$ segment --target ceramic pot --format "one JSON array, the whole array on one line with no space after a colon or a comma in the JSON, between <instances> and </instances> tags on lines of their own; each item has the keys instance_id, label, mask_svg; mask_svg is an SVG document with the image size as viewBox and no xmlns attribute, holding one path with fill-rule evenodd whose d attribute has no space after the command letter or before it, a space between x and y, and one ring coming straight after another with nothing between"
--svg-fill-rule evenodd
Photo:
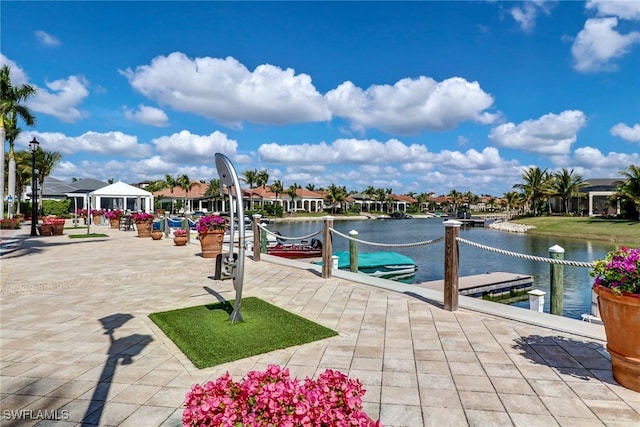
<instances>
[{"instance_id":1,"label":"ceramic pot","mask_svg":"<svg viewBox=\"0 0 640 427\"><path fill-rule=\"evenodd\" d=\"M224 238L224 230L214 230L204 233L200 233L198 238L199 238L201 245L202 253L202 257L207 258L214 258L222 252L222 246Z\"/></svg>"},{"instance_id":2,"label":"ceramic pot","mask_svg":"<svg viewBox=\"0 0 640 427\"><path fill-rule=\"evenodd\" d=\"M151 231L151 238L154 240L161 240L163 236L163 232L160 230L155 230Z\"/></svg>"},{"instance_id":3,"label":"ceramic pot","mask_svg":"<svg viewBox=\"0 0 640 427\"><path fill-rule=\"evenodd\" d=\"M604 324L607 341L607 349L610 354L614 379L621 385L636 392L640 392L640 295L631 294L615 295L609 288L594 284L593 290L598 297L600 316Z\"/></svg>"},{"instance_id":4,"label":"ceramic pot","mask_svg":"<svg viewBox=\"0 0 640 427\"><path fill-rule=\"evenodd\" d=\"M173 239L175 245L178 246L185 246L187 242L187 236L175 236Z\"/></svg>"},{"instance_id":5,"label":"ceramic pot","mask_svg":"<svg viewBox=\"0 0 640 427\"><path fill-rule=\"evenodd\" d=\"M120 219L112 219L114 218L110 219L110 228L113 229L118 229L120 224Z\"/></svg>"},{"instance_id":6,"label":"ceramic pot","mask_svg":"<svg viewBox=\"0 0 640 427\"><path fill-rule=\"evenodd\" d=\"M147 221L143 221L145 222L136 222L136 228L138 233L138 237L142 238L146 238L151 237L151 229L152 223Z\"/></svg>"}]
</instances>

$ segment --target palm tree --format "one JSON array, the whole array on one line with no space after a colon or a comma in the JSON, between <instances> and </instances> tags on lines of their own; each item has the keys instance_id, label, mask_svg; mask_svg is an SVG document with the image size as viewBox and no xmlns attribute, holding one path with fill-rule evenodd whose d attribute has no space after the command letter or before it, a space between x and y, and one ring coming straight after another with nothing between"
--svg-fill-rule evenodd
<instances>
[{"instance_id":1,"label":"palm tree","mask_svg":"<svg viewBox=\"0 0 640 427\"><path fill-rule=\"evenodd\" d=\"M452 206L453 212L453 214L457 216L458 210L458 206L462 199L463 195L463 194L454 189L452 189L448 194L450 202Z\"/></svg>"},{"instance_id":2,"label":"palm tree","mask_svg":"<svg viewBox=\"0 0 640 427\"><path fill-rule=\"evenodd\" d=\"M564 213L569 213L570 198L579 195L580 189L588 184L583 180L581 175L575 174L573 169L570 171L563 167L562 170L553 174L552 190L553 194L559 196L562 200Z\"/></svg>"},{"instance_id":3,"label":"palm tree","mask_svg":"<svg viewBox=\"0 0 640 427\"><path fill-rule=\"evenodd\" d=\"M165 182L165 188L169 188L170 189L171 199L171 205L170 214L174 214L174 201L173 196L174 188L175 188L177 184L175 179L170 174L166 174L164 182Z\"/></svg>"},{"instance_id":4,"label":"palm tree","mask_svg":"<svg viewBox=\"0 0 640 427\"><path fill-rule=\"evenodd\" d=\"M257 178L258 172L256 168L252 170L247 170L241 173L242 177L241 180L249 185L250 193L250 199L249 210L253 210L253 188L257 181L258 177Z\"/></svg>"},{"instance_id":5,"label":"palm tree","mask_svg":"<svg viewBox=\"0 0 640 427\"><path fill-rule=\"evenodd\" d=\"M503 198L504 204L505 204L508 211L512 210L510 209L515 209L520 207L521 201L522 201L520 193L513 191L509 192L507 192L503 194Z\"/></svg>"},{"instance_id":6,"label":"palm tree","mask_svg":"<svg viewBox=\"0 0 640 427\"><path fill-rule=\"evenodd\" d=\"M626 170L620 171L620 173L625 179L617 188L617 192L621 198L632 203L638 213L638 218L640 221L640 166L636 165L629 165Z\"/></svg>"},{"instance_id":7,"label":"palm tree","mask_svg":"<svg viewBox=\"0 0 640 427\"><path fill-rule=\"evenodd\" d=\"M36 155L36 168L38 171L37 177L39 188L39 196L38 211L42 211L42 203L45 178L51 174L62 158L62 155L58 152L48 151L44 150L39 146Z\"/></svg>"},{"instance_id":8,"label":"palm tree","mask_svg":"<svg viewBox=\"0 0 640 427\"><path fill-rule=\"evenodd\" d=\"M375 190L374 200L377 202L376 205L378 211L383 211L383 203L385 199L386 194L384 189L380 188L379 188Z\"/></svg>"},{"instance_id":9,"label":"palm tree","mask_svg":"<svg viewBox=\"0 0 640 427\"><path fill-rule=\"evenodd\" d=\"M376 189L372 186L368 186L362 193L362 194L369 203L367 203L367 211L370 211L370 203L376 193Z\"/></svg>"},{"instance_id":10,"label":"palm tree","mask_svg":"<svg viewBox=\"0 0 640 427\"><path fill-rule=\"evenodd\" d=\"M14 151L14 142L21 130L17 127L18 118L22 119L28 126L34 126L36 120L30 110L22 103L37 92L32 85L24 84L18 87L13 87L11 83L10 72L10 66L4 65L0 70L0 139L3 145L2 150L0 150L0 164L3 166L0 169L0 200L4 201L4 144L5 140L9 140L9 170L8 195L15 199L15 177L16 167ZM4 218L4 203L0 203L0 218ZM13 211L8 213L12 215Z\"/></svg>"},{"instance_id":11,"label":"palm tree","mask_svg":"<svg viewBox=\"0 0 640 427\"><path fill-rule=\"evenodd\" d=\"M297 183L294 183L288 188L287 193L291 199L291 202L294 207L294 208L289 210L291 210L296 211L295 202L295 200L297 196L297 190L302 187L300 187Z\"/></svg>"},{"instance_id":12,"label":"palm tree","mask_svg":"<svg viewBox=\"0 0 640 427\"><path fill-rule=\"evenodd\" d=\"M347 195L346 186L339 187L332 183L327 189L327 194L325 198L331 205L332 213L335 213L335 208L337 204L342 209L342 204L346 201Z\"/></svg>"},{"instance_id":13,"label":"palm tree","mask_svg":"<svg viewBox=\"0 0 640 427\"><path fill-rule=\"evenodd\" d=\"M220 179L214 178L209 181L208 186L205 192L205 196L209 196L213 199L214 203L222 198L222 188Z\"/></svg>"},{"instance_id":14,"label":"palm tree","mask_svg":"<svg viewBox=\"0 0 640 427\"><path fill-rule=\"evenodd\" d=\"M194 182L191 182L190 178L186 174L182 174L176 179L176 183L179 187L185 191L185 195L184 204L185 212L191 210L191 207L188 198L189 191L192 189L195 184Z\"/></svg>"},{"instance_id":15,"label":"palm tree","mask_svg":"<svg viewBox=\"0 0 640 427\"><path fill-rule=\"evenodd\" d=\"M275 180L270 186L270 191L274 193L275 193L276 203L277 205L278 203L278 198L279 194L283 193L284 189L283 183L279 180Z\"/></svg>"},{"instance_id":16,"label":"palm tree","mask_svg":"<svg viewBox=\"0 0 640 427\"><path fill-rule=\"evenodd\" d=\"M16 166L16 193L21 196L24 192L24 189L27 184L31 184L32 172L32 153L26 150L22 150L15 152ZM21 202L21 197L18 197L17 209L16 213L20 215Z\"/></svg>"},{"instance_id":17,"label":"palm tree","mask_svg":"<svg viewBox=\"0 0 640 427\"><path fill-rule=\"evenodd\" d=\"M256 175L256 187L260 187L264 190L269 179L269 174L267 170L265 169L261 169ZM264 207L264 197L262 197L262 201L261 203L263 209Z\"/></svg>"},{"instance_id":18,"label":"palm tree","mask_svg":"<svg viewBox=\"0 0 640 427\"><path fill-rule=\"evenodd\" d=\"M316 189L315 190L315 185L311 183L309 183L304 187L308 190L311 191L315 191Z\"/></svg>"},{"instance_id":19,"label":"palm tree","mask_svg":"<svg viewBox=\"0 0 640 427\"><path fill-rule=\"evenodd\" d=\"M522 190L524 201L530 208L534 215L539 215L541 212L541 207L549 193L552 182L552 177L547 171L547 169L542 170L538 167L531 167L525 171L523 171L522 176L524 183L520 184L516 184L512 187Z\"/></svg>"}]
</instances>

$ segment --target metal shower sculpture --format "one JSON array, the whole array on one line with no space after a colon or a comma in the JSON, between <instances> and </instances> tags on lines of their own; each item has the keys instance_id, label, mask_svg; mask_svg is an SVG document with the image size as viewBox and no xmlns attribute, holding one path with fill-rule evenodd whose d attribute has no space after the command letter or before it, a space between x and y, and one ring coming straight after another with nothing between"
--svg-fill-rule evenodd
<instances>
[{"instance_id":1,"label":"metal shower sculpture","mask_svg":"<svg viewBox=\"0 0 640 427\"><path fill-rule=\"evenodd\" d=\"M228 253L222 253L217 256L216 263L216 270L215 279L232 279L235 291L236 291L234 309L229 318L232 324L243 320L241 314L242 292L244 273L245 229L244 212L242 194L237 174L230 160L224 155L220 153L215 153L215 159L216 167L220 178L222 194L226 185L228 191L230 211L230 228L229 249ZM238 224L239 239L235 240L235 224ZM236 254L234 251L234 245L238 241L238 250Z\"/></svg>"}]
</instances>

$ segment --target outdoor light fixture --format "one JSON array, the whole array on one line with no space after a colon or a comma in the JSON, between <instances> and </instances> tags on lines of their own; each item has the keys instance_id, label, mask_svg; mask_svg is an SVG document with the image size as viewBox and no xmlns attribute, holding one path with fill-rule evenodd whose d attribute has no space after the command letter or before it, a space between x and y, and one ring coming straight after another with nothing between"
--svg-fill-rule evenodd
<instances>
[{"instance_id":1,"label":"outdoor light fixture","mask_svg":"<svg viewBox=\"0 0 640 427\"><path fill-rule=\"evenodd\" d=\"M36 153L39 146L39 142L34 137L29 144L29 148L32 154L32 171L31 196L32 208L31 229L30 236L38 236L36 226L38 221L37 208L37 181L36 158Z\"/></svg>"}]
</instances>

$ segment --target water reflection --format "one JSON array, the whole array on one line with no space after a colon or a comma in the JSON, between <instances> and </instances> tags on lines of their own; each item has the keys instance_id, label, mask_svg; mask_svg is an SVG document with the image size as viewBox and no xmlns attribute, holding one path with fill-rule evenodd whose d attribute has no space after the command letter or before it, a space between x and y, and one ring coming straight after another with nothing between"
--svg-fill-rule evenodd
<instances>
[{"instance_id":1,"label":"water reflection","mask_svg":"<svg viewBox=\"0 0 640 427\"><path fill-rule=\"evenodd\" d=\"M500 232L481 227L462 227L459 237L478 243L503 250L541 257L549 258L549 248L557 244L565 249L565 260L588 262L604 257L606 253L616 248L614 243L603 241L592 241L545 236L535 236L526 234ZM430 219L334 221L334 228L342 233L347 234L352 230L357 231L359 240L386 243L410 243L435 239L444 236L444 226L441 218ZM534 287L548 293L545 299L545 312L549 312L549 281L551 264L512 257L461 244L460 249L460 275L469 275L500 271L529 275L534 276ZM443 241L432 245L407 248L384 248L367 245L360 245L360 252L370 252L384 250L396 251L412 258L419 267L414 280L420 282L443 279L444 275L443 267L444 253ZM591 304L591 280L588 268L564 266L564 316L579 319L583 313L589 313ZM269 225L271 231L279 230L284 236L304 236L322 229L323 221L302 221ZM333 246L335 251L348 250L348 241L342 237L334 236ZM523 301L512 305L528 308L528 301Z\"/></svg>"}]
</instances>

